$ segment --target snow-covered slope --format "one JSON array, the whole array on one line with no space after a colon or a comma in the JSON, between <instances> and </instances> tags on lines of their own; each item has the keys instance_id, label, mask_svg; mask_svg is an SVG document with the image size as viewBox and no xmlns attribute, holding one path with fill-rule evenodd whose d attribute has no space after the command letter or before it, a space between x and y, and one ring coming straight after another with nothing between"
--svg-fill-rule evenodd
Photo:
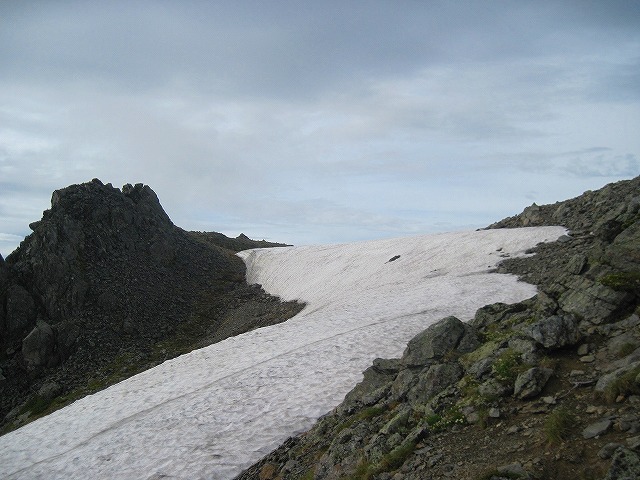
<instances>
[{"instance_id":1,"label":"snow-covered slope","mask_svg":"<svg viewBox=\"0 0 640 480\"><path fill-rule=\"evenodd\" d=\"M530 229L496 230L443 234L340 245L255 250L240 253L247 264L249 281L261 283L267 291L288 300L297 299L308 303L306 309L288 322L244 334L180 357L82 400L0 438L0 478L87 479L231 478L294 433L309 428L315 419L335 406L361 378L361 373L376 357L398 357L411 337L444 316L453 315L468 320L480 306L498 301L513 302L532 296L536 289L510 276L488 273L505 255L518 255L539 242L554 240L565 232L561 227L547 227Z\"/></svg>"}]
</instances>

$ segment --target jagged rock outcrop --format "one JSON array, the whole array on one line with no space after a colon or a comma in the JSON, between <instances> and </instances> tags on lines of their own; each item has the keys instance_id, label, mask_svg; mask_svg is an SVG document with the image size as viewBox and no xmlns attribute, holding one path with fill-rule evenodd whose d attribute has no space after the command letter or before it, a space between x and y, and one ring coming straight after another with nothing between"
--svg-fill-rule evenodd
<instances>
[{"instance_id":1,"label":"jagged rock outcrop","mask_svg":"<svg viewBox=\"0 0 640 480\"><path fill-rule=\"evenodd\" d=\"M5 379L0 385L0 421L12 410L11 420L33 410L28 399L42 405L44 398L37 393L44 384L60 384L59 404L100 388L185 351L264 325L284 320L300 309L297 304L282 304L256 287L247 285L244 279L245 265L232 251L218 245L219 241L229 245L255 247L267 242L255 242L247 238L229 239L220 234L187 232L173 225L151 187L142 184L125 185L121 190L95 179L90 182L57 190L52 194L51 208L43 213L42 219L29 225L33 232L22 242L19 248L0 263L0 346L5 354L0 357L0 366Z\"/></svg>"},{"instance_id":2,"label":"jagged rock outcrop","mask_svg":"<svg viewBox=\"0 0 640 480\"><path fill-rule=\"evenodd\" d=\"M334 479L417 480L450 478L493 479L637 478L640 441L640 241L640 176L554 205L533 205L520 214L492 225L498 228L562 224L570 231L555 243L536 246L531 257L506 259L497 270L503 273L514 273L540 288L537 296L514 305L496 304L481 308L467 325L449 316L411 339L401 359L378 359L364 373L364 378L335 410L322 417L310 431L291 439L236 478L269 480L290 479Z\"/></svg>"},{"instance_id":3,"label":"jagged rock outcrop","mask_svg":"<svg viewBox=\"0 0 640 480\"><path fill-rule=\"evenodd\" d=\"M214 232L190 232L194 237L204 242L236 252L257 248L283 247L291 245L281 243L269 242L265 240L253 240L242 233L235 238L230 238L220 233Z\"/></svg>"}]
</instances>

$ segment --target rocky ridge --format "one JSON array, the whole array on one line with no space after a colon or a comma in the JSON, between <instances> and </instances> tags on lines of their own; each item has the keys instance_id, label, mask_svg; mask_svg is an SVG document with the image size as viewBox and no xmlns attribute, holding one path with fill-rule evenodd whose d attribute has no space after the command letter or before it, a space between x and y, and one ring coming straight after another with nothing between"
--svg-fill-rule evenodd
<instances>
[{"instance_id":1,"label":"rocky ridge","mask_svg":"<svg viewBox=\"0 0 640 480\"><path fill-rule=\"evenodd\" d=\"M179 354L258 327L283 321L298 312L302 306L283 302L264 293L260 287L246 285L244 263L233 254L240 249L282 245L254 241L243 235L233 240L217 233L187 232L172 224L152 189L142 184L124 186L122 190L96 180L55 191L52 196L51 208L43 213L42 219L29 225L33 231L6 260L0 259L0 419L5 431Z\"/></svg>"},{"instance_id":2,"label":"rocky ridge","mask_svg":"<svg viewBox=\"0 0 640 480\"><path fill-rule=\"evenodd\" d=\"M375 479L380 480L455 479L640 479L640 178L609 185L567 201L545 206L531 205L522 214L500 221L488 228L502 228L561 224L568 228L568 234L552 244L539 244L528 258L505 258L497 271L516 274L539 287L537 296L514 305L498 304L483 306L467 324L454 317L445 318L410 341L401 359L377 359L364 373L364 378L336 409L321 418L311 430L291 439L238 477L242 479Z\"/></svg>"}]
</instances>

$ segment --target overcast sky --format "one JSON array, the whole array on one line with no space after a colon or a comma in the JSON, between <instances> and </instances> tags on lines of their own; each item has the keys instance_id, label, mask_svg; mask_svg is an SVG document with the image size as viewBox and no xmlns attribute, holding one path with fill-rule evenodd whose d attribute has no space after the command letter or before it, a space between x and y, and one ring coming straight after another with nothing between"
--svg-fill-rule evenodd
<instances>
[{"instance_id":1,"label":"overcast sky","mask_svg":"<svg viewBox=\"0 0 640 480\"><path fill-rule=\"evenodd\" d=\"M150 184L175 224L189 230L214 231L299 244L341 242L483 226L536 203L553 203L640 173L640 2L634 1L286 1L5 1L0 2L0 252L5 257L29 231L28 225L49 208L52 190L97 178L120 187L126 183Z\"/></svg>"}]
</instances>

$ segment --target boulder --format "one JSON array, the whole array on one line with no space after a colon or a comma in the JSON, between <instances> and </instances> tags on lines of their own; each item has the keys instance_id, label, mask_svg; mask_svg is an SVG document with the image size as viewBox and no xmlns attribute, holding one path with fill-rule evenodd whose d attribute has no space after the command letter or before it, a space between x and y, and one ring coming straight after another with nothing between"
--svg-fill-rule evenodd
<instances>
[{"instance_id":1,"label":"boulder","mask_svg":"<svg viewBox=\"0 0 640 480\"><path fill-rule=\"evenodd\" d=\"M53 330L45 321L38 320L36 326L27 336L22 343L22 354L25 362L28 368L35 368L50 365L53 361L52 356L55 346L55 338Z\"/></svg>"},{"instance_id":2,"label":"boulder","mask_svg":"<svg viewBox=\"0 0 640 480\"><path fill-rule=\"evenodd\" d=\"M524 372L517 376L514 387L514 395L521 399L528 399L536 396L541 392L553 373L553 370L548 368L534 367Z\"/></svg>"},{"instance_id":3,"label":"boulder","mask_svg":"<svg viewBox=\"0 0 640 480\"><path fill-rule=\"evenodd\" d=\"M455 383L461 379L464 373L462 367L457 363L445 363L430 366L425 372L420 374L416 385L408 393L407 398L412 405L425 404L431 398L449 386Z\"/></svg>"},{"instance_id":4,"label":"boulder","mask_svg":"<svg viewBox=\"0 0 640 480\"><path fill-rule=\"evenodd\" d=\"M525 334L547 349L556 349L568 346L574 345L580 340L581 336L578 329L578 322L574 316L570 315L556 315L546 318L532 325L525 330Z\"/></svg>"},{"instance_id":5,"label":"boulder","mask_svg":"<svg viewBox=\"0 0 640 480\"><path fill-rule=\"evenodd\" d=\"M467 331L464 323L455 317L449 316L430 326L410 340L402 356L402 362L408 366L423 366L432 361L440 359L456 348Z\"/></svg>"}]
</instances>

